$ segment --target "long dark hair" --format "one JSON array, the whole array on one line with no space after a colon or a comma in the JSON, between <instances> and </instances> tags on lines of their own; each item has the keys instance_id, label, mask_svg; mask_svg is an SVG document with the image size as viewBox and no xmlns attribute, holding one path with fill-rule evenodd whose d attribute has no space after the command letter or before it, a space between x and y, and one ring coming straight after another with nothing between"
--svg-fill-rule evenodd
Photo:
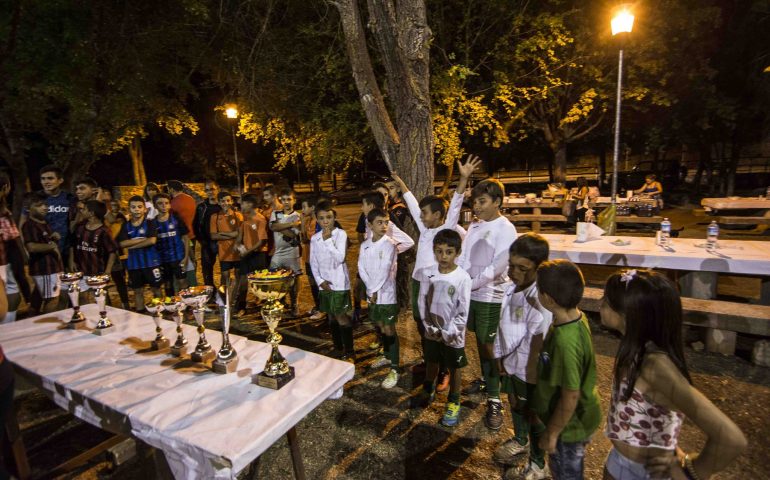
<instances>
[{"instance_id":1,"label":"long dark hair","mask_svg":"<svg viewBox=\"0 0 770 480\"><path fill-rule=\"evenodd\" d=\"M626 330L616 355L614 377L616 388L620 386L622 380L626 378L627 388L620 395L625 402L630 398L639 375L644 357L650 343L667 354L688 382L692 383L684 358L682 334L682 310L681 299L674 283L663 274L647 270L629 270L610 275L605 288L604 296L611 309L625 317Z\"/></svg>"}]
</instances>

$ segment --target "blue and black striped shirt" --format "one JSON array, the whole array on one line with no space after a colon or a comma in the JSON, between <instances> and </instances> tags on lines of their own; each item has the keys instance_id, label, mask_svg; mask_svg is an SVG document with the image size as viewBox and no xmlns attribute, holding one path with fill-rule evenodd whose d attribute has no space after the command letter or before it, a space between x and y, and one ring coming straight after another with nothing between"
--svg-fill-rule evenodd
<instances>
[{"instance_id":1,"label":"blue and black striped shirt","mask_svg":"<svg viewBox=\"0 0 770 480\"><path fill-rule=\"evenodd\" d=\"M156 245L151 245L146 247L140 248L128 249L128 257L126 265L128 270L136 270L156 267L160 265L160 259ZM130 220L122 225L118 238L119 243L125 240L139 238L148 238L157 237L157 225L153 220L149 220L145 217L140 224L135 226Z\"/></svg>"}]
</instances>

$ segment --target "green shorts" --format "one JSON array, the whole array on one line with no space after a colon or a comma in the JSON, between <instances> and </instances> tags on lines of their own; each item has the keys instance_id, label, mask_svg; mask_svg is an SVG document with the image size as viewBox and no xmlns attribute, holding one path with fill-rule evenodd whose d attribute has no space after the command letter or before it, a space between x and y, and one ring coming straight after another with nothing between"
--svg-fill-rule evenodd
<instances>
[{"instance_id":1,"label":"green shorts","mask_svg":"<svg viewBox=\"0 0 770 480\"><path fill-rule=\"evenodd\" d=\"M457 369L465 367L468 363L465 354L464 348L454 348L437 341L431 340L426 338L424 341L424 354L426 362L431 363L437 363L445 366L450 369Z\"/></svg>"},{"instance_id":2,"label":"green shorts","mask_svg":"<svg viewBox=\"0 0 770 480\"><path fill-rule=\"evenodd\" d=\"M331 315L336 315L349 314L352 310L350 298L350 291L348 290L343 291L321 290L319 293L319 308L321 312Z\"/></svg>"},{"instance_id":3,"label":"green shorts","mask_svg":"<svg viewBox=\"0 0 770 480\"><path fill-rule=\"evenodd\" d=\"M500 389L501 393L505 393L509 395L509 399L516 398L516 404L515 409L520 412L524 411L533 397L535 385L527 383L523 380L514 375L508 376L500 376Z\"/></svg>"},{"instance_id":4,"label":"green shorts","mask_svg":"<svg viewBox=\"0 0 770 480\"><path fill-rule=\"evenodd\" d=\"M501 307L501 303L495 303L483 302L471 300L467 326L468 330L475 332L477 338L477 342L481 344L489 344L493 343L496 337L500 319Z\"/></svg>"},{"instance_id":5,"label":"green shorts","mask_svg":"<svg viewBox=\"0 0 770 480\"><path fill-rule=\"evenodd\" d=\"M386 304L382 305L378 304L369 304L369 317L371 321L377 324L388 325L395 325L398 318L399 308L397 304Z\"/></svg>"},{"instance_id":6,"label":"green shorts","mask_svg":"<svg viewBox=\"0 0 770 480\"><path fill-rule=\"evenodd\" d=\"M413 278L411 280L411 301L412 311L413 317L415 321L419 322L421 321L418 303L419 299L420 289L421 283L417 280Z\"/></svg>"}]
</instances>

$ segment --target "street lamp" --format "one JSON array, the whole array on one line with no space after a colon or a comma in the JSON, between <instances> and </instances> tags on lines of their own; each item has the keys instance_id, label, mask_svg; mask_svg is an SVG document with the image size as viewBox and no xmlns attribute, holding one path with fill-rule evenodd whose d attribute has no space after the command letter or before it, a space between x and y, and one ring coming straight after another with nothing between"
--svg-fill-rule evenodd
<instances>
[{"instance_id":1,"label":"street lamp","mask_svg":"<svg viewBox=\"0 0 770 480\"><path fill-rule=\"evenodd\" d=\"M611 21L612 36L621 35L621 42L619 52L617 90L614 137L613 160L613 170L611 196L612 205L616 203L618 177L620 132L621 126L621 107L622 85L623 57L624 53L623 48L623 37L632 31L635 16L631 13L629 4L625 4L618 7Z\"/></svg>"},{"instance_id":2,"label":"street lamp","mask_svg":"<svg viewBox=\"0 0 770 480\"><path fill-rule=\"evenodd\" d=\"M241 180L237 147L235 126L237 122L238 114L237 106L234 104L229 104L225 106L225 112L226 116L229 120L233 142L234 157L237 180L238 196L242 196L241 184Z\"/></svg>"}]
</instances>

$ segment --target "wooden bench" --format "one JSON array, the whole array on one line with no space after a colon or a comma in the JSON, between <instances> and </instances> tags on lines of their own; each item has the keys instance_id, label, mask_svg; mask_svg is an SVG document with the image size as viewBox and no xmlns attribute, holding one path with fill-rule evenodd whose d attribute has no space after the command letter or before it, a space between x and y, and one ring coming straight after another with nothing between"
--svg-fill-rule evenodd
<instances>
[{"instance_id":1,"label":"wooden bench","mask_svg":"<svg viewBox=\"0 0 770 480\"><path fill-rule=\"evenodd\" d=\"M521 222L531 222L533 232L539 232L541 227L541 222L567 222L568 220L566 216L558 214L513 214L508 216L508 218L512 223Z\"/></svg>"},{"instance_id":2,"label":"wooden bench","mask_svg":"<svg viewBox=\"0 0 770 480\"><path fill-rule=\"evenodd\" d=\"M626 216L616 216L616 223L623 223L654 224L658 224L663 221L663 217L659 216L644 217L640 217L635 215L630 215Z\"/></svg>"},{"instance_id":3,"label":"wooden bench","mask_svg":"<svg viewBox=\"0 0 770 480\"><path fill-rule=\"evenodd\" d=\"M770 216L758 217L752 216L748 217L744 216L720 216L715 218L718 223L722 225L770 225Z\"/></svg>"},{"instance_id":4,"label":"wooden bench","mask_svg":"<svg viewBox=\"0 0 770 480\"><path fill-rule=\"evenodd\" d=\"M770 337L770 306L740 303L715 300L707 300L682 297L683 321L686 325L706 328L706 351L716 352L724 354L734 354L735 350L737 333L747 334ZM593 287L586 287L579 307L584 310L598 312L600 308L604 289Z\"/></svg>"}]
</instances>

